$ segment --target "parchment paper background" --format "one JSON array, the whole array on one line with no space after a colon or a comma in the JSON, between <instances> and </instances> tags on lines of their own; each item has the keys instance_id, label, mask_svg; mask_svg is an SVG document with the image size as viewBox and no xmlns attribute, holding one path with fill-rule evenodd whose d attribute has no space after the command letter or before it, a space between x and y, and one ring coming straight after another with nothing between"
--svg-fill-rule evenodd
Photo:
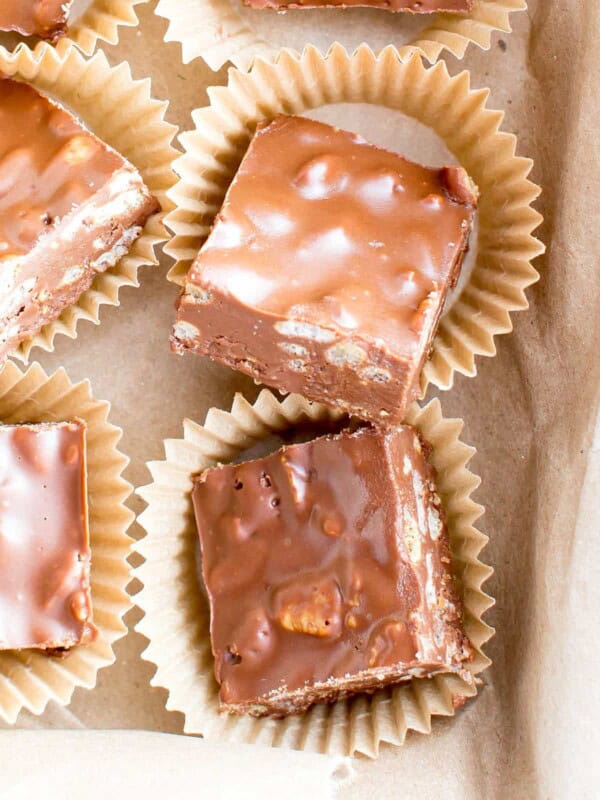
<instances>
[{"instance_id":1,"label":"parchment paper background","mask_svg":"<svg viewBox=\"0 0 600 800\"><path fill-rule=\"evenodd\" d=\"M490 54L470 49L464 62L448 61L452 73L468 66L474 86L491 87L491 106L506 109L505 128L519 135L520 152L537 160L532 178L545 189L538 207L547 220L538 233L548 246L548 254L536 262L543 279L530 293L531 311L514 315L515 333L498 339L498 357L480 360L477 379L458 378L454 390L442 397L444 413L465 418L464 440L479 448L472 466L484 481L475 498L488 508L480 526L491 538L484 557L497 571L487 588L498 600L487 619L498 631L487 649L494 661L479 697L451 720L436 720L432 737L411 735L402 750L385 746L378 761L356 760L354 782L343 790L343 798L465 798L600 798L600 614L600 435L593 441L600 373L600 96L596 87L600 73L600 2L596 0L530 0L530 12L514 15L515 32L510 36L495 37ZM80 326L76 342L59 337L55 354L34 353L47 371L64 364L73 380L91 377L95 395L113 401L112 421L125 429L121 448L133 458L126 475L136 486L149 480L143 462L162 457L162 438L179 435L184 415L200 420L211 405L228 406L236 389L253 398L257 390L251 381L199 358L177 358L169 353L167 339L176 289L165 281L168 259L159 268L141 272L142 288L123 290L121 309L104 308L100 327ZM102 672L95 692L77 690L69 710L51 706L40 719L21 714L20 728L131 728L180 733L182 716L164 711L165 691L148 687L153 667L139 659L144 639L133 633L117 644L118 663ZM166 22L153 16L154 3L138 7L142 27L121 32L121 44L106 50L112 62L129 59L135 78L152 76L154 96L171 100L169 120L189 129L189 110L206 103L205 86L225 82L226 72L213 73L200 62L182 67L178 45L161 43ZM0 752L11 750L11 733L1 731ZM127 619L133 625L140 615L134 610Z\"/></svg>"}]
</instances>

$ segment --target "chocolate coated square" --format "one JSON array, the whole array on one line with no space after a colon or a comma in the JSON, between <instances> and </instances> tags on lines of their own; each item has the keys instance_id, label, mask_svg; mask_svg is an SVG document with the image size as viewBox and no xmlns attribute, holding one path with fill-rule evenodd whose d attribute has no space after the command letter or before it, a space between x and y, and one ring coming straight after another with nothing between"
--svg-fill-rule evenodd
<instances>
[{"instance_id":1,"label":"chocolate coated square","mask_svg":"<svg viewBox=\"0 0 600 800\"><path fill-rule=\"evenodd\" d=\"M461 606L454 590L447 528L426 448L414 427L404 426L386 433L366 428L287 447L260 460L208 469L194 481L193 499L202 553L202 570L211 608L211 640L222 708L230 712L275 717L303 711L316 702L329 702L360 691L372 692L388 684L447 671L460 673L473 654L462 628Z\"/></svg>"},{"instance_id":2,"label":"chocolate coated square","mask_svg":"<svg viewBox=\"0 0 600 800\"><path fill-rule=\"evenodd\" d=\"M30 648L67 649L95 638L90 593L90 556L86 489L85 424L74 422L0 426L0 650Z\"/></svg>"},{"instance_id":3,"label":"chocolate coated square","mask_svg":"<svg viewBox=\"0 0 600 800\"><path fill-rule=\"evenodd\" d=\"M429 352L448 290L456 283L467 244L477 200L476 190L462 167L426 168L368 143L359 136L306 118L281 116L258 129L234 179L211 232L189 272L178 306L171 347L178 353L190 350L242 371L268 385L332 405L374 422L401 422L407 406L419 391L419 374Z\"/></svg>"},{"instance_id":4,"label":"chocolate coated square","mask_svg":"<svg viewBox=\"0 0 600 800\"><path fill-rule=\"evenodd\" d=\"M431 14L437 12L460 13L466 13L472 8L473 0L305 0L291 0L287 2L283 0L243 0L244 4L250 7L258 9L272 9L282 11L289 9L312 8L333 8L366 7L377 8L397 12L403 12L415 14Z\"/></svg>"},{"instance_id":5,"label":"chocolate coated square","mask_svg":"<svg viewBox=\"0 0 600 800\"><path fill-rule=\"evenodd\" d=\"M48 322L55 319L90 287L95 277L115 265L138 237L146 219L159 208L136 170L118 154L91 133L69 113L27 84L0 77L0 362L23 341L32 337Z\"/></svg>"}]
</instances>

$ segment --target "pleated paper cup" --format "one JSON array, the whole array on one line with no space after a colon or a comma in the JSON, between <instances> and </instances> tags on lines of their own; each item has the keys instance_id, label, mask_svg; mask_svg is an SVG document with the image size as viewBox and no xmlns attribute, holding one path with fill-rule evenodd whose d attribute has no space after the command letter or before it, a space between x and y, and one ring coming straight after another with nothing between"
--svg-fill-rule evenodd
<instances>
[{"instance_id":1,"label":"pleated paper cup","mask_svg":"<svg viewBox=\"0 0 600 800\"><path fill-rule=\"evenodd\" d=\"M130 27L138 25L139 21L135 11L135 7L146 0L74 0L67 23L68 25L67 35L59 40L61 46L68 44L75 44L87 55L91 55L95 50L99 41L112 45L118 43L119 37L119 28L123 26ZM12 50L18 46L24 41L29 45L34 46L37 37L29 37L24 40L19 34L0 32L0 44Z\"/></svg>"},{"instance_id":2,"label":"pleated paper cup","mask_svg":"<svg viewBox=\"0 0 600 800\"><path fill-rule=\"evenodd\" d=\"M134 516L124 505L133 488L121 475L129 460L117 448L122 432L108 421L110 404L93 398L89 382L71 383L63 368L48 377L37 363L30 366L25 373L9 361L0 372L0 424L70 421L78 417L86 422L87 472L90 542L92 555L91 574L91 591L94 623L98 629L98 638L91 644L77 646L60 658L32 650L0 652L0 719L13 724L22 709L41 715L50 699L67 706L76 687L94 688L99 669L114 663L113 644L127 632L122 618L132 605L126 590L130 577L128 558L132 539L126 534Z\"/></svg>"},{"instance_id":3,"label":"pleated paper cup","mask_svg":"<svg viewBox=\"0 0 600 800\"><path fill-rule=\"evenodd\" d=\"M248 69L257 57L273 59L281 48L288 47L299 53L308 41L325 50L334 42L339 42L352 51L364 41L377 52L391 43L403 57L416 51L433 64L444 51L462 59L470 43L488 51L493 32L511 33L510 17L513 12L527 9L526 0L475 0L472 10L465 14L446 13L414 15L369 8L333 9L295 9L284 13L246 8L240 0L185 0L159 0L155 12L170 22L164 40L179 42L182 47L182 57L185 64L200 56L215 71L229 61L241 69Z\"/></svg>"},{"instance_id":4,"label":"pleated paper cup","mask_svg":"<svg viewBox=\"0 0 600 800\"><path fill-rule=\"evenodd\" d=\"M55 48L45 44L32 51L22 45L13 54L0 47L0 73L25 81L63 105L97 136L120 153L138 169L147 186L164 209L148 219L141 234L128 253L106 272L97 274L91 287L81 295L76 303L64 310L58 319L45 325L33 338L22 343L12 355L23 361L27 361L34 346L52 352L56 335L63 334L75 339L79 322L85 320L98 324L100 320L100 305L119 305L119 291L124 286L138 286L138 271L141 266L158 264L154 248L168 237L163 222L164 214L172 206L166 195L176 180L171 165L176 152L171 143L177 129L164 119L167 103L152 99L150 80L133 81L128 63L110 67L103 51L88 59L84 58L75 47L64 41Z\"/></svg>"},{"instance_id":5,"label":"pleated paper cup","mask_svg":"<svg viewBox=\"0 0 600 800\"><path fill-rule=\"evenodd\" d=\"M99 41L111 44L117 44L119 39L119 27L124 26L130 27L138 25L138 19L134 7L148 0L75 0L73 8L73 21L68 30L68 37L87 55L92 55Z\"/></svg>"},{"instance_id":6,"label":"pleated paper cup","mask_svg":"<svg viewBox=\"0 0 600 800\"><path fill-rule=\"evenodd\" d=\"M228 86L209 89L210 106L193 112L194 130L179 137L186 153L173 166L180 179L169 195L177 206L165 221L175 235L165 249L177 261L168 278L181 285L197 253L204 242L258 122L283 113L316 116L344 128L349 107L358 123L357 131L370 141L387 131L387 145L397 150L403 134L409 157L428 164L432 155L419 147L433 137L439 165L453 159L463 166L480 189L477 232L472 238L471 251L464 264L457 288L446 305L430 357L420 379L423 394L430 382L443 389L451 388L456 372L471 376L476 375L476 355L495 355L494 336L512 330L510 312L529 307L524 290L540 278L531 261L543 252L543 246L532 234L543 218L531 207L541 190L527 179L533 161L516 155L516 136L500 131L504 113L486 108L488 90L473 90L467 71L451 77L443 61L427 68L418 54L401 61L393 47L376 56L365 45L351 56L338 44L325 56L310 45L301 56L283 50L274 63L258 60L250 73L230 70ZM370 104L361 109L353 104Z\"/></svg>"},{"instance_id":7,"label":"pleated paper cup","mask_svg":"<svg viewBox=\"0 0 600 800\"><path fill-rule=\"evenodd\" d=\"M237 394L230 412L211 408L203 425L185 419L183 439L165 441L166 460L147 464L154 481L137 492L149 504L138 520L148 534L135 546L145 562L133 572L144 586L135 598L145 615L136 628L150 640L143 657L157 666L152 685L165 687L169 693L167 708L185 713L185 731L221 741L267 744L332 754L377 756L381 741L401 745L409 729L429 734L434 715L450 716L465 699L476 695L480 674L491 663L481 648L494 632L481 618L493 601L481 588L493 571L478 559L487 538L472 525L484 511L470 496L480 481L465 467L475 451L459 441L462 421L443 418L438 399L422 408L413 403L406 420L417 427L433 447L431 460L438 472L438 489L446 509L457 588L463 604L465 628L476 654L464 679L454 674L444 674L383 689L372 695L361 695L329 705L317 705L304 714L279 720L235 717L220 712L209 635L209 609L200 581L197 562L198 540L191 499L192 475L217 464L235 460L252 448L278 447L277 436L302 424L340 422L340 413L292 394L281 403L269 390L263 390L253 405Z\"/></svg>"}]
</instances>

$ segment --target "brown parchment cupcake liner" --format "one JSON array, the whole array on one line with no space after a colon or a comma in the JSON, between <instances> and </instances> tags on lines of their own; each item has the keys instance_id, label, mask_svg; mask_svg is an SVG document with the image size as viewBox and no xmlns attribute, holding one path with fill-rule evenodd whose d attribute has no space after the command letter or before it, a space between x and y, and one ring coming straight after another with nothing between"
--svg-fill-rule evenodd
<instances>
[{"instance_id":1,"label":"brown parchment cupcake liner","mask_svg":"<svg viewBox=\"0 0 600 800\"><path fill-rule=\"evenodd\" d=\"M195 129L179 136L186 153L173 163L180 179L169 195L176 205L165 221L175 236L164 249L177 260L168 277L180 285L206 237L258 122L281 113L301 114L331 103L368 103L397 110L432 129L479 186L478 235L472 245L477 254L473 268L444 314L420 383L423 393L430 382L443 389L452 387L455 371L472 376L476 374L476 355L495 355L494 336L512 330L510 312L529 307L524 290L540 277L530 262L545 249L532 234L543 218L531 207L541 190L527 178L534 162L516 155L516 136L500 131L504 113L486 108L488 89L471 90L468 71L451 77L443 61L427 68L417 53L402 61L394 48L387 48L378 57L365 45L350 56L341 45L334 45L326 56L309 45L301 56L284 49L273 63L259 59L249 73L231 69L227 86L209 88L210 106L192 112Z\"/></svg>"},{"instance_id":2,"label":"brown parchment cupcake liner","mask_svg":"<svg viewBox=\"0 0 600 800\"><path fill-rule=\"evenodd\" d=\"M163 223L164 213L172 207L166 193L176 180L170 164L177 152L171 144L177 128L164 120L167 103L152 99L149 80L133 81L128 64L123 63L111 68L103 51L86 60L72 44L64 41L55 48L43 43L33 51L22 45L12 54L0 46L0 73L26 81L66 107L100 138L128 159L140 172L146 184L161 204L163 210L148 220L140 236L131 249L114 267L96 276L90 289L83 293L75 304L64 310L58 319L44 326L35 337L22 343L12 355L23 361L27 361L34 346L52 352L56 334L63 334L75 339L79 320L86 320L99 324L100 305L118 305L121 286L138 286L138 271L141 266L158 264L154 247L168 238Z\"/></svg>"},{"instance_id":3,"label":"brown parchment cupcake liner","mask_svg":"<svg viewBox=\"0 0 600 800\"><path fill-rule=\"evenodd\" d=\"M113 644L126 633L122 617L133 606L126 590L131 575L127 561L132 539L126 534L134 516L124 505L133 488L121 475L129 460L117 449L122 431L108 421L110 404L93 398L89 382L72 383L62 368L49 377L36 362L23 372L10 361L0 370L0 423L32 423L83 419L87 425L86 436L90 541L92 554L91 587L94 622L100 632L95 643L75 647L64 657L53 657L32 650L0 652L0 718L9 723L14 723L20 711L26 709L35 714L41 714L50 700L67 705L76 687L95 687L98 670L114 662Z\"/></svg>"},{"instance_id":4,"label":"brown parchment cupcake liner","mask_svg":"<svg viewBox=\"0 0 600 800\"><path fill-rule=\"evenodd\" d=\"M230 412L212 408L203 426L186 418L183 439L165 440L165 460L148 463L153 482L137 490L148 506L138 519L148 535L135 545L145 562L133 572L144 586L135 598L145 615L136 628L150 640L143 657L158 667L151 683L168 689L167 708L185 713L185 731L224 741L262 744L342 755L358 752L375 758L381 742L402 744L408 730L429 733L433 715L452 715L465 698L475 696L480 673L491 663L481 648L494 632L481 618L494 601L481 588L493 571L478 559L487 538L473 526L484 510L469 497L480 481L465 467L476 450L458 441L463 422L444 418L437 398L423 408L413 403L406 420L417 427L434 448L431 459L438 472L438 487L447 512L454 568L464 608L466 630L476 652L468 680L449 674L427 679L413 679L410 683L326 705L316 706L302 715L279 720L234 717L218 712L218 693L209 638L209 611L205 596L200 587L196 559L198 539L191 501L192 475L209 466L233 460L249 448L307 421L328 422L340 420L340 413L292 394L281 402L266 388L253 405L237 394Z\"/></svg>"},{"instance_id":5,"label":"brown parchment cupcake liner","mask_svg":"<svg viewBox=\"0 0 600 800\"><path fill-rule=\"evenodd\" d=\"M187 0L184 10L180 0L159 0L156 10L158 15L167 19L169 23L165 38L166 43L173 41L181 43L183 63L187 63L201 56L215 72L229 61L240 69L250 69L256 57L274 58L283 43L269 40L260 32L260 25L253 26L250 17L241 13L242 0ZM511 33L510 14L527 9L526 0L475 0L472 10L467 15L444 13L423 16L423 27L408 43L397 47L401 57L417 51L431 63L435 62L444 51L461 59L471 43L485 50L490 49L492 32ZM342 35L338 27L332 24L330 42L338 40ZM262 15L276 12L258 10L253 12L258 22ZM408 15L396 14L399 22ZM313 10L307 9L302 14L312 14ZM391 13L375 9L378 14ZM349 13L338 9L336 13Z\"/></svg>"}]
</instances>

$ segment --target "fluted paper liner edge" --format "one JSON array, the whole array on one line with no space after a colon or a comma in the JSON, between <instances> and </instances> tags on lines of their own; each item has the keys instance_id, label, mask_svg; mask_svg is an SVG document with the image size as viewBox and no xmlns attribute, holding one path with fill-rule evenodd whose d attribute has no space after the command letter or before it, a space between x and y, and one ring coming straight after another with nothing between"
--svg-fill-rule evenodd
<instances>
[{"instance_id":1,"label":"fluted paper liner edge","mask_svg":"<svg viewBox=\"0 0 600 800\"><path fill-rule=\"evenodd\" d=\"M176 181L171 162L177 153L171 143L177 129L163 119L168 104L151 98L150 80L133 81L128 64L123 63L111 68L103 51L87 60L72 44L65 40L55 48L45 43L32 51L22 44L12 54L0 46L0 73L25 81L65 106L88 128L132 163L139 171L148 187L161 204L162 210L147 221L140 236L127 254L114 267L96 275L92 286L82 294L76 303L64 310L59 318L47 324L32 338L23 343L10 355L26 363L34 346L52 352L58 333L75 339L79 322L85 320L99 324L101 305L118 306L120 289L125 286L138 286L138 269L146 265L157 265L155 247L168 238L163 223L164 214L173 206L166 194Z\"/></svg>"},{"instance_id":2,"label":"fluted paper liner edge","mask_svg":"<svg viewBox=\"0 0 600 800\"><path fill-rule=\"evenodd\" d=\"M188 63L200 56L215 72L229 61L240 69L250 69L256 57L275 58L279 49L278 42L267 42L250 26L239 12L237 5L243 0L201 0L183 10L180 0L159 0L155 13L169 21L165 42L181 43L183 63ZM444 51L461 59L471 43L485 50L490 49L492 32L511 33L510 14L527 8L526 0L475 0L472 10L465 15L439 13L432 16L433 21L424 28L413 41L396 49L403 57L415 51L434 64ZM275 12L256 11L257 14Z\"/></svg>"},{"instance_id":3,"label":"fluted paper liner edge","mask_svg":"<svg viewBox=\"0 0 600 800\"><path fill-rule=\"evenodd\" d=\"M131 577L127 559L131 549L131 538L126 534L134 515L124 506L133 488L121 475L129 460L116 448L123 432L108 421L110 403L93 398L89 382L72 383L62 368L49 377L36 362L23 372L10 361L0 372L0 423L67 421L78 417L86 422L88 497L91 553L91 589L94 621L99 631L98 639L91 644L74 647L65 657L53 657L32 650L0 652L0 719L13 724L22 708L40 715L50 700L67 706L76 687L94 688L99 669L114 663L113 644L127 632L122 617L133 606L125 589Z\"/></svg>"},{"instance_id":4,"label":"fluted paper liner edge","mask_svg":"<svg viewBox=\"0 0 600 800\"><path fill-rule=\"evenodd\" d=\"M221 741L265 744L339 755L362 753L375 758L382 741L402 745L408 730L430 733L433 715L451 715L464 698L475 696L480 673L491 663L481 648L494 632L481 618L494 601L481 588L493 571L478 559L487 538L473 526L484 510L469 497L480 481L465 467L476 450L458 441L463 422L443 417L438 399L423 408L413 403L407 417L433 446L431 460L438 472L438 489L446 509L457 588L464 604L465 629L476 651L469 681L448 673L429 679L413 679L410 683L326 705L317 705L303 715L276 720L229 716L218 712L218 688L213 675L213 660L209 638L209 611L199 586L196 565L197 535L191 501L192 474L215 464L230 461L258 441L307 420L324 421L339 419L339 413L291 394L282 403L266 388L253 405L237 394L230 412L211 408L203 426L186 418L183 439L165 440L165 460L148 463L153 482L137 490L148 506L138 518L147 535L135 545L144 562L133 573L144 585L134 599L145 615L135 628L150 640L142 656L157 667L151 684L168 689L167 708L185 713L185 731Z\"/></svg>"},{"instance_id":5,"label":"fluted paper liner edge","mask_svg":"<svg viewBox=\"0 0 600 800\"><path fill-rule=\"evenodd\" d=\"M423 370L421 387L424 394L430 382L443 389L452 388L455 372L471 376L476 375L476 355L495 355L494 336L513 330L509 312L529 307L524 290L540 278L531 261L545 249L532 234L543 218L532 206L541 190L527 178L534 162L516 155L516 136L499 130L504 113L486 108L488 89L471 90L469 74L465 71L451 78L443 61L428 68L417 54L402 61L393 47L376 56L366 45L350 56L341 45L334 45L326 56L309 45L300 57L285 49L274 63L258 60L249 74L230 69L228 86L209 88L210 106L192 112L195 129L179 136L185 152L173 165L180 178L169 195L177 207L166 217L166 225L176 234L164 250L177 260L168 277L180 285L208 232L258 122L281 113L302 113L326 104L354 102L372 103L398 110L431 128L477 183L480 193L477 259L469 278L448 312L443 315L429 360Z\"/></svg>"},{"instance_id":6,"label":"fluted paper liner edge","mask_svg":"<svg viewBox=\"0 0 600 800\"><path fill-rule=\"evenodd\" d=\"M113 45L119 42L119 26L132 27L139 23L134 7L148 0L92 0L91 4L80 17L75 20L68 30L68 40L73 42L87 55L91 55L95 50L99 41Z\"/></svg>"}]
</instances>

